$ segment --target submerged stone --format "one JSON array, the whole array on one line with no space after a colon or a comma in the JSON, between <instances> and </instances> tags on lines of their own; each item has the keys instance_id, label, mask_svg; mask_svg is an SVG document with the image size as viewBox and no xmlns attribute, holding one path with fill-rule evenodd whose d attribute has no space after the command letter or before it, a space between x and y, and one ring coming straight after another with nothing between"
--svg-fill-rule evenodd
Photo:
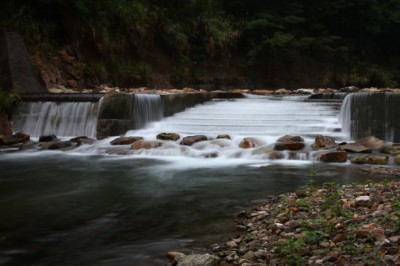
<instances>
[{"instance_id":1,"label":"submerged stone","mask_svg":"<svg viewBox=\"0 0 400 266\"><path fill-rule=\"evenodd\" d=\"M165 140L178 141L176 140L180 139L180 135L176 133L161 133L157 135L156 138L160 140Z\"/></svg>"},{"instance_id":2,"label":"submerged stone","mask_svg":"<svg viewBox=\"0 0 400 266\"><path fill-rule=\"evenodd\" d=\"M162 146L162 142L156 141L152 141L138 140L131 145L131 149L137 150L142 149L150 149L157 148Z\"/></svg>"},{"instance_id":3,"label":"submerged stone","mask_svg":"<svg viewBox=\"0 0 400 266\"><path fill-rule=\"evenodd\" d=\"M239 147L245 149L259 147L265 145L265 142L256 138L245 138L239 143Z\"/></svg>"},{"instance_id":4,"label":"submerged stone","mask_svg":"<svg viewBox=\"0 0 400 266\"><path fill-rule=\"evenodd\" d=\"M40 146L42 149L53 150L63 149L68 148L72 146L72 144L70 141L66 141L54 140L53 141L45 142L41 143Z\"/></svg>"},{"instance_id":5,"label":"submerged stone","mask_svg":"<svg viewBox=\"0 0 400 266\"><path fill-rule=\"evenodd\" d=\"M198 142L207 140L207 137L204 135L195 135L193 136L188 136L184 138L183 139L180 143L182 145L190 146Z\"/></svg>"},{"instance_id":6,"label":"submerged stone","mask_svg":"<svg viewBox=\"0 0 400 266\"><path fill-rule=\"evenodd\" d=\"M343 163L347 161L347 153L344 151L335 151L331 152L328 152L318 155L316 159L317 161L337 163Z\"/></svg>"},{"instance_id":7,"label":"submerged stone","mask_svg":"<svg viewBox=\"0 0 400 266\"><path fill-rule=\"evenodd\" d=\"M58 138L57 137L57 136L53 134L51 135L43 135L39 137L39 142L47 142L52 141Z\"/></svg>"},{"instance_id":8,"label":"submerged stone","mask_svg":"<svg viewBox=\"0 0 400 266\"><path fill-rule=\"evenodd\" d=\"M316 149L331 149L335 147L336 145L335 139L333 137L320 135L316 135L315 140L315 141L312 145L313 148Z\"/></svg>"},{"instance_id":9,"label":"submerged stone","mask_svg":"<svg viewBox=\"0 0 400 266\"><path fill-rule=\"evenodd\" d=\"M131 137L119 137L115 139L110 142L111 145L129 145L139 140L143 140L143 137L135 136Z\"/></svg>"},{"instance_id":10,"label":"submerged stone","mask_svg":"<svg viewBox=\"0 0 400 266\"><path fill-rule=\"evenodd\" d=\"M345 145L340 145L338 149L341 150L354 153L370 153L372 152L371 149L368 148L363 145L359 144L343 144Z\"/></svg>"},{"instance_id":11,"label":"submerged stone","mask_svg":"<svg viewBox=\"0 0 400 266\"><path fill-rule=\"evenodd\" d=\"M362 155L364 156L359 156L352 159L351 162L354 164L364 164L381 165L387 165L388 163L388 156L376 155Z\"/></svg>"},{"instance_id":12,"label":"submerged stone","mask_svg":"<svg viewBox=\"0 0 400 266\"><path fill-rule=\"evenodd\" d=\"M19 143L24 143L30 140L30 136L26 134L21 132L18 132L10 136L0 136L0 144L7 145L13 145Z\"/></svg>"}]
</instances>

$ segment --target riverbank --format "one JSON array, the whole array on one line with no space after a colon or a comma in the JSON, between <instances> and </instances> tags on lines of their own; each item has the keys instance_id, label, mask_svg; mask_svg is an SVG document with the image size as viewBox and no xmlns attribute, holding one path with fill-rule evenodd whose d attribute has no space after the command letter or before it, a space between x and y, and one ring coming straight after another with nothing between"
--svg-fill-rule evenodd
<instances>
[{"instance_id":1,"label":"riverbank","mask_svg":"<svg viewBox=\"0 0 400 266\"><path fill-rule=\"evenodd\" d=\"M400 181L396 180L348 185L341 185L334 183L328 183L321 185L311 182L302 189L267 199L262 205L256 206L250 210L239 213L236 218L237 228L243 232L221 245L214 245L211 252L215 255L208 265L400 265ZM183 258L182 254L173 254L179 260Z\"/></svg>"}]
</instances>

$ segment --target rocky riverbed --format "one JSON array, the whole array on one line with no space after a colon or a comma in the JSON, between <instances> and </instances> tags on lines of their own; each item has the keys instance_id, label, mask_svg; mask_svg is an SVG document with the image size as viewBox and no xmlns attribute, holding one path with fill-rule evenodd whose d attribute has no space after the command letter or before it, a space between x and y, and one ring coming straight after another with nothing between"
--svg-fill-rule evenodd
<instances>
[{"instance_id":1,"label":"rocky riverbed","mask_svg":"<svg viewBox=\"0 0 400 266\"><path fill-rule=\"evenodd\" d=\"M380 183L371 183L347 185L340 185L333 183L318 185L314 182L310 183L302 189L295 192L269 198L262 205L256 206L250 210L239 213L236 218L237 228L243 232L220 245L214 245L210 251L213 255L206 254L185 256L179 253L168 253L174 264L181 265L400 265L400 181L393 180Z\"/></svg>"}]
</instances>

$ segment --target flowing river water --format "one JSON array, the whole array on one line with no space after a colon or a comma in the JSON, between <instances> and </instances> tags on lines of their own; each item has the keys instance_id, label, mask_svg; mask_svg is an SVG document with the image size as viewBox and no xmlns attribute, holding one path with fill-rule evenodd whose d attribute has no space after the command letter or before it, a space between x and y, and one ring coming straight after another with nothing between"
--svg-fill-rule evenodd
<instances>
[{"instance_id":1,"label":"flowing river water","mask_svg":"<svg viewBox=\"0 0 400 266\"><path fill-rule=\"evenodd\" d=\"M90 145L85 145L69 151L52 151L30 150L19 152L0 153L0 214L0 265L166 265L165 253L172 250L187 251L202 250L214 243L222 242L235 235L234 214L267 197L294 190L304 185L312 179L322 182L332 181L345 182L359 181L365 179L350 165L321 164L314 162L311 150L291 159L289 154L282 160L271 160L251 149L244 150L237 147L242 137L255 137L264 142L265 146L272 145L281 135L292 134L304 136L306 144L311 144L316 134L330 135L341 141L348 138L338 122L339 102L310 102L304 97L291 97L254 97L230 100L214 100L153 123L143 129L128 131L127 135L142 136L147 140L154 140L157 133L174 131L182 136L202 134L214 139L218 134L230 134L232 139L216 143L211 140L186 148L168 141L159 149L138 151L122 156L109 152L115 149L109 143L113 138L109 138ZM205 154L218 154L217 158L208 158ZM67 130L64 137L71 134Z\"/></svg>"}]
</instances>

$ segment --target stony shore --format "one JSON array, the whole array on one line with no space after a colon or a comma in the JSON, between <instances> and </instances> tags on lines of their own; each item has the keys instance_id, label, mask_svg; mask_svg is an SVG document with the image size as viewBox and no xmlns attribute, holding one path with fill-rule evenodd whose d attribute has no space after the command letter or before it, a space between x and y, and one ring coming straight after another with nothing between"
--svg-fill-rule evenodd
<instances>
[{"instance_id":1,"label":"stony shore","mask_svg":"<svg viewBox=\"0 0 400 266\"><path fill-rule=\"evenodd\" d=\"M243 232L222 244L213 246L210 251L211 255L207 254L186 256L179 253L170 253L169 256L173 262L172 265L321 265L400 265L400 181L392 180L379 183L371 183L347 185L339 185L335 183L330 183L319 185L313 182L297 191L266 199L266 202L249 210L239 213L236 218L237 228Z\"/></svg>"}]
</instances>

